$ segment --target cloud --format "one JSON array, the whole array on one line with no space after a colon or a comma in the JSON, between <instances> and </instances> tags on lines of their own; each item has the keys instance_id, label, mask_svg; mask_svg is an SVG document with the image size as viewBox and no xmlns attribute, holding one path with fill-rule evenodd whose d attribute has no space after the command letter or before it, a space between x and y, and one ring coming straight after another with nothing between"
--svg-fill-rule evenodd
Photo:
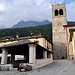
<instances>
[{"instance_id":1,"label":"cloud","mask_svg":"<svg viewBox=\"0 0 75 75\"><path fill-rule=\"evenodd\" d=\"M6 11L4 15L2 15L4 22L4 26L5 24L8 28L10 25L10 27L14 24L22 20L26 20L24 21L31 20L40 20L38 21L46 20L46 19L50 20L50 16L51 10L50 12L49 3L48 5L44 4L46 3L42 1L44 0L39 1L39 0L34 1L36 0L15 0L14 2L13 0L13 5L9 5L11 4L7 5L7 3L5 4L6 6Z\"/></svg>"},{"instance_id":2,"label":"cloud","mask_svg":"<svg viewBox=\"0 0 75 75\"><path fill-rule=\"evenodd\" d=\"M0 9L2 10L1 13L0 18L1 24L5 25L6 27L10 27L17 23L18 22L24 20L24 21L31 20L41 21L46 20L52 21L52 15L51 4L57 4L58 2L58 0L0 0L0 5L1 3ZM74 14L75 12L75 8L71 8L74 7L75 4L72 2L71 2L66 5L67 9L67 15L69 20L74 20L73 16L75 16ZM64 1L65 0L60 0L60 3L63 3ZM69 11L71 10L74 12ZM70 13L71 16L69 16Z\"/></svg>"},{"instance_id":3,"label":"cloud","mask_svg":"<svg viewBox=\"0 0 75 75\"><path fill-rule=\"evenodd\" d=\"M75 14L75 1L73 1L67 4L66 5L67 9L66 7L67 11L67 16L68 20L73 21L75 21L75 16L74 18Z\"/></svg>"}]
</instances>

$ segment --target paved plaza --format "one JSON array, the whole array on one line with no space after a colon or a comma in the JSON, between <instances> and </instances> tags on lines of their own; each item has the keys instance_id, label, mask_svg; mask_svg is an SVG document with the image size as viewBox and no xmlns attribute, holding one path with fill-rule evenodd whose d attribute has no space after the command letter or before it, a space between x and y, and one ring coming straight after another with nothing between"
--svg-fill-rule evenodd
<instances>
[{"instance_id":1,"label":"paved plaza","mask_svg":"<svg viewBox=\"0 0 75 75\"><path fill-rule=\"evenodd\" d=\"M53 64L50 64L44 67L34 70L27 72L11 71L0 71L0 75L75 75L75 61L74 60L68 61L70 60L55 60Z\"/></svg>"}]
</instances>

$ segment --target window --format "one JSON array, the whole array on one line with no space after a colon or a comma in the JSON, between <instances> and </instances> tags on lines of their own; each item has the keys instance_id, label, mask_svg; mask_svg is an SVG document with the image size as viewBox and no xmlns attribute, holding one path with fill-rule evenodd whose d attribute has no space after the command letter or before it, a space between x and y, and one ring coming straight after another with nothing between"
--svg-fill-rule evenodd
<instances>
[{"instance_id":1,"label":"window","mask_svg":"<svg viewBox=\"0 0 75 75\"><path fill-rule=\"evenodd\" d=\"M24 60L24 56L22 55L15 55L15 60Z\"/></svg>"},{"instance_id":2,"label":"window","mask_svg":"<svg viewBox=\"0 0 75 75\"><path fill-rule=\"evenodd\" d=\"M51 58L51 55L49 51L47 51L47 58Z\"/></svg>"},{"instance_id":3,"label":"window","mask_svg":"<svg viewBox=\"0 0 75 75\"><path fill-rule=\"evenodd\" d=\"M58 16L58 10L56 8L55 12L55 16Z\"/></svg>"},{"instance_id":4,"label":"window","mask_svg":"<svg viewBox=\"0 0 75 75\"><path fill-rule=\"evenodd\" d=\"M63 10L61 8L59 11L60 16L61 15L63 15Z\"/></svg>"}]
</instances>

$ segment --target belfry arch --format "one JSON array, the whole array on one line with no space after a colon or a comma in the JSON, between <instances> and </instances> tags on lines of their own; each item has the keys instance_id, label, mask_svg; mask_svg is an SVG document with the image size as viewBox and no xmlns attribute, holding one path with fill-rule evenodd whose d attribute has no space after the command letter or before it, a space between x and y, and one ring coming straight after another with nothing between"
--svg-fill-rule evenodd
<instances>
[{"instance_id":1,"label":"belfry arch","mask_svg":"<svg viewBox=\"0 0 75 75\"><path fill-rule=\"evenodd\" d=\"M56 8L55 12L55 16L58 16L58 10Z\"/></svg>"},{"instance_id":2,"label":"belfry arch","mask_svg":"<svg viewBox=\"0 0 75 75\"><path fill-rule=\"evenodd\" d=\"M60 9L59 12L60 15L63 15L63 9Z\"/></svg>"}]
</instances>

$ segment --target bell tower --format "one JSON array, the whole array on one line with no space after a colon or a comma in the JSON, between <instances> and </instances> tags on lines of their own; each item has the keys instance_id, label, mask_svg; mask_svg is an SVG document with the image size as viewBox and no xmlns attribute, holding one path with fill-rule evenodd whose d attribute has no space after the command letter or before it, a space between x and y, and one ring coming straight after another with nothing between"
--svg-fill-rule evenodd
<instances>
[{"instance_id":1,"label":"bell tower","mask_svg":"<svg viewBox=\"0 0 75 75\"><path fill-rule=\"evenodd\" d=\"M66 37L66 32L63 27L63 25L67 25L66 11L66 7L65 4L59 4L55 5L52 5L52 33L53 37L52 35L53 41L53 46L54 58L57 59L62 59L67 58L67 49L66 42L67 44Z\"/></svg>"}]
</instances>

